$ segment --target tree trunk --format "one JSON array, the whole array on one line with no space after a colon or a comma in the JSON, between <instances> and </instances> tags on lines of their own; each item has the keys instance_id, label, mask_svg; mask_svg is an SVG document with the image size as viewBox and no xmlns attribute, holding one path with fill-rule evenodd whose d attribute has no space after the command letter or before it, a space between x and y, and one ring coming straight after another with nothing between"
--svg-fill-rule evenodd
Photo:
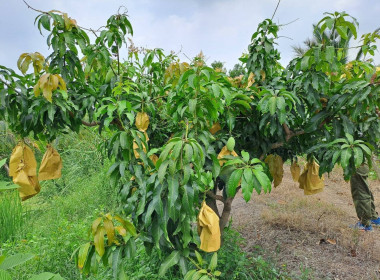
<instances>
[{"instance_id":1,"label":"tree trunk","mask_svg":"<svg viewBox=\"0 0 380 280\"><path fill-rule=\"evenodd\" d=\"M223 211L222 214L220 218L220 230L222 233L227 224L230 216L232 203L234 198L227 198L224 203Z\"/></svg>"},{"instance_id":2,"label":"tree trunk","mask_svg":"<svg viewBox=\"0 0 380 280\"><path fill-rule=\"evenodd\" d=\"M218 216L220 219L220 215L217 207L216 200L213 198L208 197L207 199L206 197L206 203Z\"/></svg>"}]
</instances>

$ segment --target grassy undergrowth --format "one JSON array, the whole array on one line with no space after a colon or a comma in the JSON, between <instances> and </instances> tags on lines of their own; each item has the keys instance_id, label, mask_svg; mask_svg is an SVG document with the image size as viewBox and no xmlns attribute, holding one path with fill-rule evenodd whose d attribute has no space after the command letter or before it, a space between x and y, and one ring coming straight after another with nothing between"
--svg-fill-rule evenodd
<instances>
[{"instance_id":1,"label":"grassy undergrowth","mask_svg":"<svg viewBox=\"0 0 380 280\"><path fill-rule=\"evenodd\" d=\"M41 193L23 203L23 208L28 210L28 215L22 229L17 230L9 240L0 244L0 254L11 255L18 253L34 253L36 257L22 266L12 270L13 279L24 280L29 279L32 275L47 271L59 274L67 280L83 279L96 280L103 280L112 279L111 272L101 266L97 275L92 275L87 278L80 274L70 256L78 246L88 241L88 230L94 219L102 212L117 211L118 199L118 191L110 187L108 180L107 171L110 164L97 149L102 140L96 133L89 130L84 130L79 134L69 134L62 137L54 144L62 156L64 166L62 178L54 181L46 181L41 184L42 189ZM226 228L224 244L218 254L218 268L222 273L220 279L288 279L285 272L276 269L272 263L266 261L259 256L250 255L242 251L240 246L244 241L237 232ZM142 243L138 242L136 257L124 260L124 267L130 279L165 279L176 280L183 279L176 268L169 271L165 278L159 278L157 274L161 261L157 252L146 253ZM41 159L43 152L43 147L40 152L36 150L37 162Z\"/></svg>"}]
</instances>

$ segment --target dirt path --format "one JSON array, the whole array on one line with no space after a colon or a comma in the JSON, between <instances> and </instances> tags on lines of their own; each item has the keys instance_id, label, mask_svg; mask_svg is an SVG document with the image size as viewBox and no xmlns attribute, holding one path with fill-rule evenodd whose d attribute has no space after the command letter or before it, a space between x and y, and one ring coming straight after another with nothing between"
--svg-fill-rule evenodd
<instances>
[{"instance_id":1,"label":"dirt path","mask_svg":"<svg viewBox=\"0 0 380 280\"><path fill-rule=\"evenodd\" d=\"M362 232L350 229L349 225L354 224L357 220L350 192L349 184L344 181L339 171L334 172L330 177L325 179L325 190L321 193L310 196L305 196L297 184L292 181L289 168L285 166L285 173L282 183L269 194L255 195L249 203L245 202L241 195L235 198L232 208L232 226L240 232L247 241L245 251L262 250L261 254L275 261L278 266L285 267L291 272L301 274L301 270L306 274L310 272L309 279L331 279L338 280L380 279L380 228L376 228L373 232ZM369 181L374 194L376 205L380 213L380 183L376 181Z\"/></svg>"}]
</instances>

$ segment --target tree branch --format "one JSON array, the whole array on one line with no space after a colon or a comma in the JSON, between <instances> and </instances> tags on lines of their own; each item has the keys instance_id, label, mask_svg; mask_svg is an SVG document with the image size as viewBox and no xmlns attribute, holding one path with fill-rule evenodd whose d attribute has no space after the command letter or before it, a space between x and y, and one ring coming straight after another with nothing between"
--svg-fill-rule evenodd
<instances>
[{"instance_id":1,"label":"tree branch","mask_svg":"<svg viewBox=\"0 0 380 280\"><path fill-rule=\"evenodd\" d=\"M8 88L12 89L19 94L21 94L21 91L17 90L17 89L7 82L0 78L0 82L4 83Z\"/></svg>"},{"instance_id":2,"label":"tree branch","mask_svg":"<svg viewBox=\"0 0 380 280\"><path fill-rule=\"evenodd\" d=\"M272 21L276 13L278 8L281 1L282 0L279 0L273 14L271 19Z\"/></svg>"},{"instance_id":3,"label":"tree branch","mask_svg":"<svg viewBox=\"0 0 380 280\"><path fill-rule=\"evenodd\" d=\"M214 194L212 191L208 191L206 194L210 197L216 200L218 200L224 203L225 203L225 198L224 200L223 196Z\"/></svg>"}]
</instances>

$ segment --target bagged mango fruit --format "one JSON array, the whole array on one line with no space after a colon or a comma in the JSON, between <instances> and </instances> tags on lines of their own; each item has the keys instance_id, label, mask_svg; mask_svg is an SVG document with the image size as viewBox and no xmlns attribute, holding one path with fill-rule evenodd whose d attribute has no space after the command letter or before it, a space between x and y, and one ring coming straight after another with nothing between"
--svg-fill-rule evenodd
<instances>
[{"instance_id":1,"label":"bagged mango fruit","mask_svg":"<svg viewBox=\"0 0 380 280\"><path fill-rule=\"evenodd\" d=\"M300 167L296 161L292 162L292 163L290 167L291 174L294 182L298 182L300 175Z\"/></svg>"},{"instance_id":2,"label":"bagged mango fruit","mask_svg":"<svg viewBox=\"0 0 380 280\"><path fill-rule=\"evenodd\" d=\"M36 167L37 165L33 151L24 143L20 142L13 150L10 160L10 170L9 175L13 177L13 182L20 186L19 191L20 196L23 201L39 193L40 189L39 183L36 174Z\"/></svg>"},{"instance_id":3,"label":"bagged mango fruit","mask_svg":"<svg viewBox=\"0 0 380 280\"><path fill-rule=\"evenodd\" d=\"M216 133L220 130L221 130L221 126L220 126L219 122L215 122L217 123L214 123L210 129L209 128L210 133L214 135Z\"/></svg>"},{"instance_id":4,"label":"bagged mango fruit","mask_svg":"<svg viewBox=\"0 0 380 280\"><path fill-rule=\"evenodd\" d=\"M16 174L20 164L22 161L24 165L23 169L29 177L30 176L36 176L36 171L37 163L33 152L25 143L21 142L15 146L15 147L12 152L10 159L9 170L9 176L10 176L14 177Z\"/></svg>"},{"instance_id":5,"label":"bagged mango fruit","mask_svg":"<svg viewBox=\"0 0 380 280\"><path fill-rule=\"evenodd\" d=\"M27 199L32 197L40 192L40 186L38 181L37 176L28 176L24 168L24 164L20 162L19 168L16 175L15 176L14 175L13 182L21 187L18 189L20 197L24 202Z\"/></svg>"},{"instance_id":6,"label":"bagged mango fruit","mask_svg":"<svg viewBox=\"0 0 380 280\"><path fill-rule=\"evenodd\" d=\"M137 143L135 142L137 141L133 141L133 151L136 159L139 159L140 157L140 155L137 150L139 147ZM149 140L149 138L146 132L144 130L144 133L146 141L147 143ZM143 149L144 152L147 153L147 151L146 147L144 143L142 143Z\"/></svg>"},{"instance_id":7,"label":"bagged mango fruit","mask_svg":"<svg viewBox=\"0 0 380 280\"><path fill-rule=\"evenodd\" d=\"M135 124L139 131L144 132L148 129L149 123L149 116L144 112L138 112L136 116Z\"/></svg>"},{"instance_id":8,"label":"bagged mango fruit","mask_svg":"<svg viewBox=\"0 0 380 280\"><path fill-rule=\"evenodd\" d=\"M219 218L215 212L203 201L198 218L198 233L200 236L201 244L200 249L206 252L213 252L219 250L221 243L221 236L219 224Z\"/></svg>"},{"instance_id":9,"label":"bagged mango fruit","mask_svg":"<svg viewBox=\"0 0 380 280\"><path fill-rule=\"evenodd\" d=\"M227 148L227 146L224 146L221 151L218 155L217 158L219 161L220 166L221 166L228 160L222 159L225 155L226 156L231 155L236 157L238 156L236 152L234 151L229 151Z\"/></svg>"},{"instance_id":10,"label":"bagged mango fruit","mask_svg":"<svg viewBox=\"0 0 380 280\"><path fill-rule=\"evenodd\" d=\"M277 155L273 155L271 154L269 155L268 155L264 161L264 162L268 164L269 168L269 170L274 180L273 183L274 183L274 187L277 187L282 181L284 171L283 170L283 161L281 157Z\"/></svg>"},{"instance_id":11,"label":"bagged mango fruit","mask_svg":"<svg viewBox=\"0 0 380 280\"><path fill-rule=\"evenodd\" d=\"M58 152L50 145L48 145L45 153L42 160L39 170L38 179L41 181L46 180L61 178L62 162L61 158Z\"/></svg>"},{"instance_id":12,"label":"bagged mango fruit","mask_svg":"<svg viewBox=\"0 0 380 280\"><path fill-rule=\"evenodd\" d=\"M311 162L308 162L305 166L303 171L299 178L299 187L304 190L304 194L306 195L310 195L318 193L324 190L324 177L319 177L319 165L314 161Z\"/></svg>"},{"instance_id":13,"label":"bagged mango fruit","mask_svg":"<svg viewBox=\"0 0 380 280\"><path fill-rule=\"evenodd\" d=\"M157 161L158 161L159 157L155 154L154 154L149 157L152 161L154 164L155 166Z\"/></svg>"}]
</instances>

